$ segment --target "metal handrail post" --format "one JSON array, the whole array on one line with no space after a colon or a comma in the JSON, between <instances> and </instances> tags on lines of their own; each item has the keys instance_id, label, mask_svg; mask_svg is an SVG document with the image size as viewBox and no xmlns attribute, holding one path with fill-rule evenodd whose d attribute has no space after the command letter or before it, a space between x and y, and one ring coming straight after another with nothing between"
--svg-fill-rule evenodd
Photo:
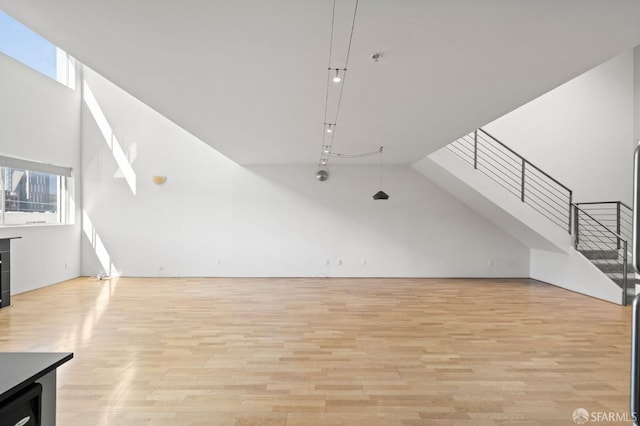
<instances>
[{"instance_id":1,"label":"metal handrail post","mask_svg":"<svg viewBox=\"0 0 640 426\"><path fill-rule=\"evenodd\" d=\"M628 290L627 288L628 284L627 273L628 269L627 264L628 263L627 258L627 241L623 239L623 292L623 296L622 305L625 306L627 305L627 294Z\"/></svg>"},{"instance_id":2,"label":"metal handrail post","mask_svg":"<svg viewBox=\"0 0 640 426\"><path fill-rule=\"evenodd\" d=\"M523 157L521 164L521 191L521 201L524 202L525 200L525 179L526 161Z\"/></svg>"},{"instance_id":3,"label":"metal handrail post","mask_svg":"<svg viewBox=\"0 0 640 426\"><path fill-rule=\"evenodd\" d=\"M621 209L620 202L616 202L616 232L619 236L620 234L620 211ZM620 238L618 238L617 247L617 249L620 249ZM625 257L626 255L626 248L625 250Z\"/></svg>"},{"instance_id":4,"label":"metal handrail post","mask_svg":"<svg viewBox=\"0 0 640 426\"><path fill-rule=\"evenodd\" d=\"M478 133L477 128L474 132L474 169L477 169L478 153Z\"/></svg>"},{"instance_id":5,"label":"metal handrail post","mask_svg":"<svg viewBox=\"0 0 640 426\"><path fill-rule=\"evenodd\" d=\"M577 205L574 205L574 247L577 251L578 248L579 240L579 209Z\"/></svg>"},{"instance_id":6,"label":"metal handrail post","mask_svg":"<svg viewBox=\"0 0 640 426\"><path fill-rule=\"evenodd\" d=\"M568 220L568 231L570 235L572 231L572 205L573 207L572 198L572 191L569 191L569 195Z\"/></svg>"}]
</instances>

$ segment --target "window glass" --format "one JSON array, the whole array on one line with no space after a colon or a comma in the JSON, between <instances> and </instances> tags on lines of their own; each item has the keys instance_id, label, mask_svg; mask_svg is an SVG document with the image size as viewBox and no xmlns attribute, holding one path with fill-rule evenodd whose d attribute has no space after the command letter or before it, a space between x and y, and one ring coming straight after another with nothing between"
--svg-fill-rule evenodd
<instances>
[{"instance_id":1,"label":"window glass","mask_svg":"<svg viewBox=\"0 0 640 426\"><path fill-rule=\"evenodd\" d=\"M8 15L0 11L0 52L1 52L48 76L57 81L57 50L56 46L18 22Z\"/></svg>"},{"instance_id":2,"label":"window glass","mask_svg":"<svg viewBox=\"0 0 640 426\"><path fill-rule=\"evenodd\" d=\"M22 169L2 167L3 193L4 199L2 215L4 225L47 223L64 223L61 213L61 201L63 201L63 184L64 177L40 172L36 172Z\"/></svg>"}]
</instances>

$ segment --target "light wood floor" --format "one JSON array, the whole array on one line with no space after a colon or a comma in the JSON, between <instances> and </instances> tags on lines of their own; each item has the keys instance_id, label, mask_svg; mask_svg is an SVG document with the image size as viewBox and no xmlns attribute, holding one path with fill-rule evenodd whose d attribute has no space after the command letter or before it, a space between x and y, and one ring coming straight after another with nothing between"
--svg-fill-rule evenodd
<instances>
[{"instance_id":1,"label":"light wood floor","mask_svg":"<svg viewBox=\"0 0 640 426\"><path fill-rule=\"evenodd\" d=\"M76 357L58 370L58 425L367 425L573 425L572 412L580 407L592 412L628 412L630 309L529 280L355 279L122 279L107 281L83 278L13 297L13 307L0 310L0 351L73 351Z\"/></svg>"}]
</instances>

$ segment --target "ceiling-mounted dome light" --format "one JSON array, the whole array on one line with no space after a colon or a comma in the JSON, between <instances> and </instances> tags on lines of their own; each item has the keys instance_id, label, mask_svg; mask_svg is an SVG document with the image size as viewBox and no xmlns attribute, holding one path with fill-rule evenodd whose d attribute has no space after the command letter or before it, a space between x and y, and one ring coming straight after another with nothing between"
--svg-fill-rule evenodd
<instances>
[{"instance_id":1,"label":"ceiling-mounted dome light","mask_svg":"<svg viewBox=\"0 0 640 426\"><path fill-rule=\"evenodd\" d=\"M327 154L331 152L330 151L329 146L325 146L323 149L323 153Z\"/></svg>"},{"instance_id":2,"label":"ceiling-mounted dome light","mask_svg":"<svg viewBox=\"0 0 640 426\"><path fill-rule=\"evenodd\" d=\"M326 132L328 133L332 133L335 127L335 124L329 123L325 123L326 127Z\"/></svg>"}]
</instances>

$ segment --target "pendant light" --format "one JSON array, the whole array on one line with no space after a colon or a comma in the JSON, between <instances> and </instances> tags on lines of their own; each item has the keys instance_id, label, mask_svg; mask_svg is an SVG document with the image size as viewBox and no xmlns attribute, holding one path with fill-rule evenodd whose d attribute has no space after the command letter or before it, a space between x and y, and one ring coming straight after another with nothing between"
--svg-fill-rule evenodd
<instances>
[{"instance_id":1,"label":"pendant light","mask_svg":"<svg viewBox=\"0 0 640 426\"><path fill-rule=\"evenodd\" d=\"M379 190L378 192L373 195L373 199L376 200L387 200L389 199L389 195L384 192L383 190ZM379 154L380 162L379 169L380 183L380 187L382 187L382 153L383 149L382 145L379 149Z\"/></svg>"},{"instance_id":2,"label":"pendant light","mask_svg":"<svg viewBox=\"0 0 640 426\"><path fill-rule=\"evenodd\" d=\"M329 172L327 168L323 166L320 168L319 168L316 174L316 178L317 180L322 182L326 181L329 177Z\"/></svg>"}]
</instances>

